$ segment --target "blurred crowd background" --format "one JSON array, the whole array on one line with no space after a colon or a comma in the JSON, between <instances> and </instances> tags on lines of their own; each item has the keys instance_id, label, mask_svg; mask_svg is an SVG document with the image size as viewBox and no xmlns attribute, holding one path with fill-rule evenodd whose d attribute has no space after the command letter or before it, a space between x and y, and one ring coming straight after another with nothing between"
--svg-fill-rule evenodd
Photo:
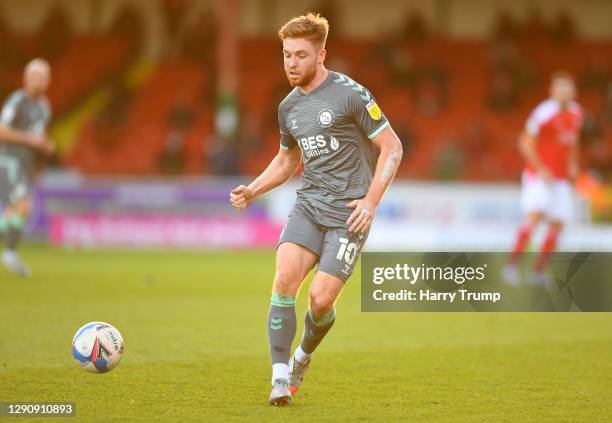
<instances>
[{"instance_id":1,"label":"blurred crowd background","mask_svg":"<svg viewBox=\"0 0 612 423\"><path fill-rule=\"evenodd\" d=\"M582 138L580 192L592 201L596 221L610 220L612 209L612 85L612 2L604 0L566 1L439 0L321 1L237 0L0 0L0 97L4 99L20 85L23 65L37 55L50 61L54 75L49 93L54 115L50 132L59 150L45 165L89 176L183 177L187 176L254 175L260 172L278 150L277 106L290 89L283 73L281 47L275 31L289 18L308 11L320 12L330 21L327 67L350 75L372 91L403 142L405 154L397 177L414 181L519 182L522 164L516 141L530 111L547 96L549 76L556 70L567 70L575 76L586 115Z\"/></svg>"}]
</instances>

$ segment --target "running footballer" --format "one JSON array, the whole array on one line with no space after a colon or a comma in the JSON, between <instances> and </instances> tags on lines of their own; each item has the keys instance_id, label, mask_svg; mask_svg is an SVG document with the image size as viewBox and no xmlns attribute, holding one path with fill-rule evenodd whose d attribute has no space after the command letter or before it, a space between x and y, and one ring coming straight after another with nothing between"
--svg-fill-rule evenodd
<instances>
[{"instance_id":1,"label":"running footballer","mask_svg":"<svg viewBox=\"0 0 612 423\"><path fill-rule=\"evenodd\" d=\"M324 63L326 56L325 44L329 27L326 19L318 15L309 14L292 19L280 29L279 34L283 46L284 68L292 90L279 106L280 150L267 168L248 186L241 185L231 192L230 201L236 209L243 210L255 199L285 182L296 172L303 160L304 166L295 204L279 239L276 258L276 270L267 324L272 364L272 391L268 401L273 405L286 405L298 389L311 362L312 354L333 325L336 318L334 305L345 283L353 272L359 254L366 240L379 202L394 177L402 156L401 143L370 92L346 75L326 69ZM304 278L316 264L317 270L309 292L309 308L305 316L304 335L292 358L290 349L296 333L295 299ZM376 157L374 146L380 151Z\"/></svg>"}]
</instances>

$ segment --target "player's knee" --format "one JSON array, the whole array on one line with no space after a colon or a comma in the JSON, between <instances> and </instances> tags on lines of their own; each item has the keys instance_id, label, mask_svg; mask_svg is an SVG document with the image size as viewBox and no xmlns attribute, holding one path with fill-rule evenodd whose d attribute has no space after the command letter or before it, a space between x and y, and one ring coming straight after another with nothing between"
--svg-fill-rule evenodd
<instances>
[{"instance_id":1,"label":"player's knee","mask_svg":"<svg viewBox=\"0 0 612 423\"><path fill-rule=\"evenodd\" d=\"M296 277L292 273L285 270L279 270L276 274L274 282L274 292L279 294L286 295L295 296L299 282Z\"/></svg>"},{"instance_id":2,"label":"player's knee","mask_svg":"<svg viewBox=\"0 0 612 423\"><path fill-rule=\"evenodd\" d=\"M324 292L313 292L311 291L309 300L310 302L310 308L312 312L315 316L322 316L326 314L333 308L335 299L333 296L328 294Z\"/></svg>"},{"instance_id":3,"label":"player's knee","mask_svg":"<svg viewBox=\"0 0 612 423\"><path fill-rule=\"evenodd\" d=\"M531 225L536 225L540 223L543 219L543 213L539 212L533 212L528 215L528 220Z\"/></svg>"},{"instance_id":4,"label":"player's knee","mask_svg":"<svg viewBox=\"0 0 612 423\"><path fill-rule=\"evenodd\" d=\"M550 230L555 232L559 232L561 231L563 227L563 223L559 221L552 221L551 223L550 221L549 228Z\"/></svg>"}]
</instances>

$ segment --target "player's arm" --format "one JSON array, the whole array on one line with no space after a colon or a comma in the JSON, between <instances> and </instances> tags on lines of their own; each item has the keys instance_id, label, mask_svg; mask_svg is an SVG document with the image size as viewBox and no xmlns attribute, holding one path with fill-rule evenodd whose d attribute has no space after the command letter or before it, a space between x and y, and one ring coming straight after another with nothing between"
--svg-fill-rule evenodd
<instances>
[{"instance_id":1,"label":"player's arm","mask_svg":"<svg viewBox=\"0 0 612 423\"><path fill-rule=\"evenodd\" d=\"M17 130L11 128L5 125L0 123L0 142L3 143L19 144L41 149L45 149L46 144L49 142L46 135L40 135L29 132Z\"/></svg>"},{"instance_id":2,"label":"player's arm","mask_svg":"<svg viewBox=\"0 0 612 423\"><path fill-rule=\"evenodd\" d=\"M548 181L553 178L551 171L544 165L539 156L536 149L537 137L524 130L519 139L519 150L526 162L533 166L544 180Z\"/></svg>"},{"instance_id":3,"label":"player's arm","mask_svg":"<svg viewBox=\"0 0 612 423\"><path fill-rule=\"evenodd\" d=\"M17 130L12 128L13 124L17 119L20 112L20 100L18 96L13 95L5 103L0 114L0 142L5 143L18 144L27 146L45 151L52 151L52 145L46 135L42 134L37 134L32 132Z\"/></svg>"},{"instance_id":4,"label":"player's arm","mask_svg":"<svg viewBox=\"0 0 612 423\"><path fill-rule=\"evenodd\" d=\"M571 181L575 181L578 177L580 172L579 157L580 143L583 133L583 116L581 110L580 115L580 119L579 130L577 130L577 135L574 143L571 144L568 165L568 174Z\"/></svg>"},{"instance_id":5,"label":"player's arm","mask_svg":"<svg viewBox=\"0 0 612 423\"><path fill-rule=\"evenodd\" d=\"M295 146L292 148L281 147L278 153L263 172L252 182L247 186L241 185L230 192L230 200L233 206L239 211L243 210L256 198L279 186L288 180L298 169L301 163L301 149Z\"/></svg>"},{"instance_id":6,"label":"player's arm","mask_svg":"<svg viewBox=\"0 0 612 423\"><path fill-rule=\"evenodd\" d=\"M577 139L575 143L572 144L569 157L568 168L568 174L571 180L574 181L578 178L580 170L579 167L579 140Z\"/></svg>"},{"instance_id":7,"label":"player's arm","mask_svg":"<svg viewBox=\"0 0 612 423\"><path fill-rule=\"evenodd\" d=\"M365 232L369 227L374 218L375 212L386 190L392 181L399 166L403 153L402 144L398 137L391 127L392 126L388 126L372 139L372 142L379 148L380 152L376 166L372 182L366 196L362 199L352 201L348 206L356 208L347 221L350 232Z\"/></svg>"}]
</instances>

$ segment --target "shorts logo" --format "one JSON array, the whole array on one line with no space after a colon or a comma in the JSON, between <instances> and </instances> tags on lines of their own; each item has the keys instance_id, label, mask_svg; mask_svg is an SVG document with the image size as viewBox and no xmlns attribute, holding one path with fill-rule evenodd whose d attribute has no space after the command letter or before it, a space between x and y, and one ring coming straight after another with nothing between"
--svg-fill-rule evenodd
<instances>
[{"instance_id":1,"label":"shorts logo","mask_svg":"<svg viewBox=\"0 0 612 423\"><path fill-rule=\"evenodd\" d=\"M334 136L330 136L330 146L334 151L338 150L339 146L339 142L338 141Z\"/></svg>"},{"instance_id":2,"label":"shorts logo","mask_svg":"<svg viewBox=\"0 0 612 423\"><path fill-rule=\"evenodd\" d=\"M332 111L329 109L324 109L319 112L318 117L319 122L321 126L325 128L330 127L333 123L334 117Z\"/></svg>"},{"instance_id":3,"label":"shorts logo","mask_svg":"<svg viewBox=\"0 0 612 423\"><path fill-rule=\"evenodd\" d=\"M382 112L378 105L377 104L373 98L368 104L367 102L366 108L371 118L377 121L378 120L382 117Z\"/></svg>"}]
</instances>

